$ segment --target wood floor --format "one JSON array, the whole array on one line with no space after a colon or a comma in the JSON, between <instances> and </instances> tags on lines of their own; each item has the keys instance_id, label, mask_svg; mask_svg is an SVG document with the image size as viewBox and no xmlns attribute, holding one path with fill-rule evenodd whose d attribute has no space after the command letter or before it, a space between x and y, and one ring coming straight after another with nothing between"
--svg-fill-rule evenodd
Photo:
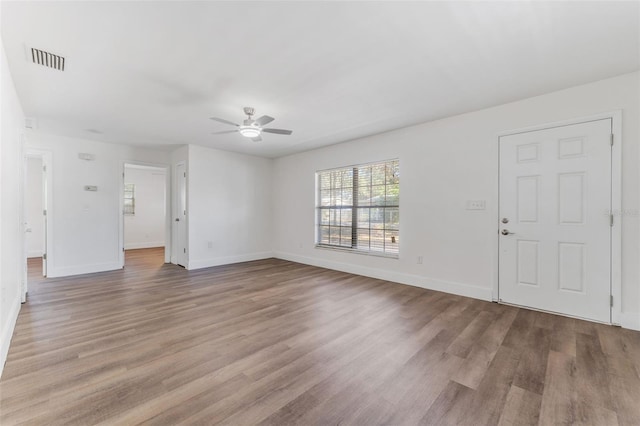
<instances>
[{"instance_id":1,"label":"wood floor","mask_svg":"<svg viewBox=\"0 0 640 426\"><path fill-rule=\"evenodd\" d=\"M127 252L127 268L119 271L56 279L40 280L33 262L29 297L20 314L0 386L0 424L112 424L345 425L377 425L457 424L470 425L554 424L640 425L640 333L630 331L273 259L193 271L163 263L161 250L149 249Z\"/></svg>"}]
</instances>

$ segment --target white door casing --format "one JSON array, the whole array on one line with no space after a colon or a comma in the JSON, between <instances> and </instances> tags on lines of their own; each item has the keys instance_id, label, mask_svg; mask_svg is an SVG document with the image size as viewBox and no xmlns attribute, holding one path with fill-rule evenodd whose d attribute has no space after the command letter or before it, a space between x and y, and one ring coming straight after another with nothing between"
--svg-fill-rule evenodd
<instances>
[{"instance_id":1,"label":"white door casing","mask_svg":"<svg viewBox=\"0 0 640 426\"><path fill-rule=\"evenodd\" d=\"M500 137L500 186L499 293L500 301L602 322L611 322L611 235L612 161L611 148L612 120L609 118L504 136Z\"/></svg>"},{"instance_id":2,"label":"white door casing","mask_svg":"<svg viewBox=\"0 0 640 426\"><path fill-rule=\"evenodd\" d=\"M152 167L164 172L165 174L164 192L165 204L164 214L165 218L164 231L165 236L164 257L164 263L172 263L173 232L172 226L173 217L172 212L174 207L172 195L173 191L172 187L171 166L166 164L158 163L151 163L132 160L127 160L122 163L122 168L120 184L120 214L119 233L120 261L121 267L125 267L125 250L124 237L125 229L124 200L124 191L126 171L127 166L139 166Z\"/></svg>"},{"instance_id":3,"label":"white door casing","mask_svg":"<svg viewBox=\"0 0 640 426\"><path fill-rule=\"evenodd\" d=\"M177 252L176 264L186 267L188 266L187 239L187 221L186 211L187 207L186 198L187 187L186 182L186 167L185 163L180 163L176 165L177 202L175 214L175 220L177 239Z\"/></svg>"},{"instance_id":4,"label":"white door casing","mask_svg":"<svg viewBox=\"0 0 640 426\"><path fill-rule=\"evenodd\" d=\"M44 229L44 243L42 263L42 275L46 277L48 272L47 269L47 259L48 255L47 251L48 243L48 222L47 217L49 212L46 206L48 206L48 200L47 202L49 196L48 192L47 171L48 164L43 160L42 188L43 203L42 204L45 208L43 211L43 215L42 219L44 223L43 227Z\"/></svg>"},{"instance_id":5,"label":"white door casing","mask_svg":"<svg viewBox=\"0 0 640 426\"><path fill-rule=\"evenodd\" d=\"M26 148L23 155L25 163L23 170L25 175L23 179L23 195L27 189L26 184L26 160L29 158L41 158L43 168L42 175L43 214L42 219L44 223L44 243L42 261L42 275L47 277L49 269L53 268L54 263L53 238L53 228L50 226L53 220L53 198L51 189L53 185L53 170L52 166L53 162L53 154L49 151L32 148ZM23 284L22 297L24 303L28 289L26 254L25 251L24 256ZM23 203L22 214L26 224L26 219L24 205L25 201L23 196L22 205ZM26 233L23 233L25 239L22 243L26 245Z\"/></svg>"}]
</instances>

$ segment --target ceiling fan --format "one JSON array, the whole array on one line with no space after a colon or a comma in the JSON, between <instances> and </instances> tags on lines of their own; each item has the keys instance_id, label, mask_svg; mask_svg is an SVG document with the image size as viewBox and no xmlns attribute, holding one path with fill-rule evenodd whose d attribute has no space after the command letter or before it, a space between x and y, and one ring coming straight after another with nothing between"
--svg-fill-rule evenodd
<instances>
[{"instance_id":1,"label":"ceiling fan","mask_svg":"<svg viewBox=\"0 0 640 426\"><path fill-rule=\"evenodd\" d=\"M262 141L261 134L262 132L286 135L292 135L292 130L269 128L264 128L263 126L273 121L275 118L265 115L253 120L254 108L248 107L244 107L244 112L248 118L244 120L242 125L240 125L224 119L216 117L212 117L209 119L231 125L238 127L234 130L221 131L212 133L213 134L223 134L239 132L243 136L251 139L256 142Z\"/></svg>"}]
</instances>

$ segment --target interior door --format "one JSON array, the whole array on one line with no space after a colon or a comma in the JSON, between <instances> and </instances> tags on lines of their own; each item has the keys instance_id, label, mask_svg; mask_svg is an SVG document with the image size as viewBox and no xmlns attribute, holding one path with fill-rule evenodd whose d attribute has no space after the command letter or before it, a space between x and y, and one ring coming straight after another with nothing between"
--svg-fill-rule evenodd
<instances>
[{"instance_id":1,"label":"interior door","mask_svg":"<svg viewBox=\"0 0 640 426\"><path fill-rule=\"evenodd\" d=\"M500 137L500 192L499 295L500 301L602 322L611 322L610 298L611 292L611 143L612 125L611 118Z\"/></svg>"},{"instance_id":2,"label":"interior door","mask_svg":"<svg viewBox=\"0 0 640 426\"><path fill-rule=\"evenodd\" d=\"M176 166L177 199L177 211L175 212L175 216L177 247L177 264L186 267L188 262L187 245L186 206L186 167L184 163L181 163Z\"/></svg>"},{"instance_id":3,"label":"interior door","mask_svg":"<svg viewBox=\"0 0 640 426\"><path fill-rule=\"evenodd\" d=\"M28 254L27 243L29 236L26 234L31 233L31 229L27 221L28 215L25 200L25 193L29 190L28 179L28 157L24 155L22 164L23 170L22 189L21 193L23 194L20 201L20 212L23 218L23 229L22 227L23 235L23 250L22 254L23 264L21 287L21 303L25 303L28 291Z\"/></svg>"},{"instance_id":4,"label":"interior door","mask_svg":"<svg viewBox=\"0 0 640 426\"><path fill-rule=\"evenodd\" d=\"M45 278L47 275L47 263L48 231L48 220L47 216L48 196L47 190L48 186L46 168L46 164L43 164L42 175L42 193L43 217L42 216L43 223L43 245L42 268L42 273Z\"/></svg>"}]
</instances>

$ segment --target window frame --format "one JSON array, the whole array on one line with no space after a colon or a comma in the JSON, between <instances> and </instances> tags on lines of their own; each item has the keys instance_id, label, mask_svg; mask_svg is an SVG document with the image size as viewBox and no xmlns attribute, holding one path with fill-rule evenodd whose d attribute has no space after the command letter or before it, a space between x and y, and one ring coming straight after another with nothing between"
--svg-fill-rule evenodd
<instances>
[{"instance_id":1,"label":"window frame","mask_svg":"<svg viewBox=\"0 0 640 426\"><path fill-rule=\"evenodd\" d=\"M399 216L400 212L400 202L399 198L400 184L399 176L400 164L399 158L388 159L333 168L329 169L317 170L315 174L315 189L316 195L314 212L315 216L315 248L327 250L348 252L358 254L396 259L400 259L400 245L397 241L397 252L386 251L386 232L394 232L399 240L400 228ZM385 201L381 204L359 204L359 190L364 187L370 192L375 186L371 180L368 185L360 185L358 169L382 165L386 166L397 162L398 172L398 183L389 183L385 173ZM323 174L340 171L349 173L350 168L352 170L351 195L351 205L336 204L322 205L322 193L321 180ZM332 210L343 210L341 209L351 210L351 225L337 225L341 228L351 228L351 246L340 245L321 242L322 236L321 228L326 226L322 219L322 212L328 209L330 216ZM386 217L386 208L396 209L398 216L398 223L396 229L386 227L387 221L383 218L383 228L372 227L370 216L368 220L368 228L359 228L358 212L368 208L370 214L372 209L381 209ZM383 250L373 250L370 238L368 248L358 248L358 231L368 230L370 236L372 231L381 231L383 235ZM387 204L387 188L391 185L397 185L398 197L395 204ZM328 191L334 191L339 190L330 184ZM329 232L331 232L332 225L329 225ZM370 196L369 200L374 199Z\"/></svg>"}]
</instances>

